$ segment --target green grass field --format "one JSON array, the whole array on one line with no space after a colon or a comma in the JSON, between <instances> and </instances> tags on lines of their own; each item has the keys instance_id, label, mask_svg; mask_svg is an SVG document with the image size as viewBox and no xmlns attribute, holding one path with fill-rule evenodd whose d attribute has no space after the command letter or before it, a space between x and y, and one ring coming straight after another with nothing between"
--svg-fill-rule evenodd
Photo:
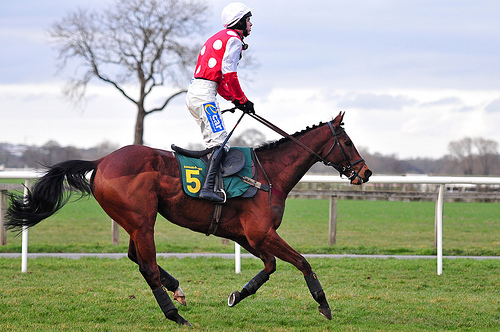
<instances>
[{"instance_id":1,"label":"green grass field","mask_svg":"<svg viewBox=\"0 0 500 332\"><path fill-rule=\"evenodd\" d=\"M436 276L435 260L359 259L309 259L325 290L333 312L333 321L327 321L317 312L317 305L310 295L301 273L289 264L279 261L277 271L258 293L232 308L227 307L227 297L233 290L238 290L263 267L259 259L242 259L242 274L234 274L234 260L214 258L159 259L159 263L179 279L188 299L188 306L178 309L200 331L492 331L500 327L500 260L444 259L442 276ZM29 259L28 273L20 273L20 259L0 258L0 331L168 331L185 329L165 320L148 287L135 265L127 259L108 259L86 258L77 260L48 258ZM280 232L283 238L301 253L410 254L434 254L434 202L339 201L337 245L328 246L328 201L289 199ZM120 230L120 246L111 245L110 220L92 198L67 204L59 213L31 229L29 233L29 252L127 252L128 235ZM444 255L500 255L500 205L492 203L444 203ZM233 252L233 246L223 244L220 238L196 233L179 227L159 218L155 229L158 252ZM0 246L0 252L20 252L21 238L9 233L7 246Z\"/></svg>"},{"instance_id":2,"label":"green grass field","mask_svg":"<svg viewBox=\"0 0 500 332\"><path fill-rule=\"evenodd\" d=\"M159 259L159 263L179 279L189 304L178 309L199 331L496 331L500 325L500 260L444 260L445 273L438 277L435 272L435 261L427 259L413 260L381 259L309 259L327 294L334 318L330 322L319 314L316 303L310 295L301 273L289 264L278 261L277 271L259 291L233 308L227 307L227 297L233 290L238 290L263 267L258 259L242 259L242 274L234 274L234 263L231 259L210 258ZM77 259L36 258L29 261L29 273L20 274L20 259L0 258L0 331L165 331L188 330L165 319L147 285L134 264L125 258L120 260L91 258Z\"/></svg>"},{"instance_id":3,"label":"green grass field","mask_svg":"<svg viewBox=\"0 0 500 332\"><path fill-rule=\"evenodd\" d=\"M338 208L337 245L328 246L328 200L288 199L283 222L278 232L292 246L302 253L398 254L415 254L424 255L435 254L434 243L434 212L435 206L433 202L409 202L359 201L339 200ZM29 252L127 252L128 235L120 229L120 246L111 245L111 221L98 205L93 198L69 203L57 214L29 230ZM443 242L445 255L500 255L500 205L493 203L445 203L444 210ZM156 224L156 241L158 252L233 252L233 245L223 245L219 237L209 236L178 227L159 217ZM21 238L9 233L6 246L0 246L0 252L20 252Z\"/></svg>"}]
</instances>

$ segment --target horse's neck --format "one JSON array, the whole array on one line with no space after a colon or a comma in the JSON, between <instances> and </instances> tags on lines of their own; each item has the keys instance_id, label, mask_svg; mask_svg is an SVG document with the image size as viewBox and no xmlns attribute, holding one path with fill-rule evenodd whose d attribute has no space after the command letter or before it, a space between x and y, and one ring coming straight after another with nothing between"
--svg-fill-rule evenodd
<instances>
[{"instance_id":1,"label":"horse's neck","mask_svg":"<svg viewBox=\"0 0 500 332\"><path fill-rule=\"evenodd\" d=\"M288 194L312 166L317 160L316 156L307 151L292 140L281 143L274 148L261 151L258 156L262 163L264 169L268 176L273 187L281 189L284 193ZM325 141L316 131L320 129L316 129L297 138L313 151L319 153Z\"/></svg>"}]
</instances>

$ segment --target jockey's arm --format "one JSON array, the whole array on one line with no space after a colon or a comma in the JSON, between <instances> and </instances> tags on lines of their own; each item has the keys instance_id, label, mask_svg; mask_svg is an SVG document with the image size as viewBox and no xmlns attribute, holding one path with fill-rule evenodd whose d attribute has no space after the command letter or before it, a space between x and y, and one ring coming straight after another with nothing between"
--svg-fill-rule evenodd
<instances>
[{"instance_id":1,"label":"jockey's arm","mask_svg":"<svg viewBox=\"0 0 500 332\"><path fill-rule=\"evenodd\" d=\"M243 104L248 100L241 88L237 73L237 67L240 59L242 43L240 39L236 38L232 38L228 40L225 53L222 60L222 64L221 68L223 80L222 81L218 88L218 93L227 100L234 101L236 100L242 104Z\"/></svg>"}]
</instances>

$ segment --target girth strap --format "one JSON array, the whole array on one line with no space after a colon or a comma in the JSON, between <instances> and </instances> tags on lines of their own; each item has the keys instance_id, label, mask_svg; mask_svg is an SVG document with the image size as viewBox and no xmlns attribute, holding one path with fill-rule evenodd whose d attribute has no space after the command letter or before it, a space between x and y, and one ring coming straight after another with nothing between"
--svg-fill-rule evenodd
<instances>
[{"instance_id":1,"label":"girth strap","mask_svg":"<svg viewBox=\"0 0 500 332\"><path fill-rule=\"evenodd\" d=\"M214 212L212 217L211 222L209 225L209 227L205 235L208 236L215 233L216 232L219 225L220 218L222 210L222 204L214 204L215 206Z\"/></svg>"}]
</instances>

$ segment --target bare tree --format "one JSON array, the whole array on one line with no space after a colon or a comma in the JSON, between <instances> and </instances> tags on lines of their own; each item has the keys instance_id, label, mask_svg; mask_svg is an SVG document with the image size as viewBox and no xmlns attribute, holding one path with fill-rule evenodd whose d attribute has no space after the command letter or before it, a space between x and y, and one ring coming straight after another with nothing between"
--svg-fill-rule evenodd
<instances>
[{"instance_id":1,"label":"bare tree","mask_svg":"<svg viewBox=\"0 0 500 332\"><path fill-rule=\"evenodd\" d=\"M134 144L143 144L144 120L146 115L163 110L174 97L185 92L182 88L159 103L157 107L146 108L146 100L156 87L163 86L168 83L177 86L187 81L195 64L200 45L193 42L193 34L201 32L205 22L207 7L206 3L200 0L116 0L113 6L100 13L79 9L54 24L49 31L51 37L59 52L58 60L61 69L67 67L70 60L76 60L78 66L74 76L65 88L65 94L74 100L81 101L85 94L87 85L94 78L112 85L127 99L137 107L137 116L135 129Z\"/></svg>"},{"instance_id":2,"label":"bare tree","mask_svg":"<svg viewBox=\"0 0 500 332\"><path fill-rule=\"evenodd\" d=\"M461 166L465 175L472 175L473 173L474 160L473 151L473 142L472 138L467 137L457 141L450 142L448 147L450 152L452 156Z\"/></svg>"},{"instance_id":3,"label":"bare tree","mask_svg":"<svg viewBox=\"0 0 500 332\"><path fill-rule=\"evenodd\" d=\"M489 175L498 160L498 143L494 141L478 137L476 138L471 138L467 137L457 141L449 142L449 150L453 158L462 168L464 174L469 175L476 174Z\"/></svg>"},{"instance_id":4,"label":"bare tree","mask_svg":"<svg viewBox=\"0 0 500 332\"><path fill-rule=\"evenodd\" d=\"M492 140L481 138L475 138L473 142L478 152L478 161L481 166L482 170L482 175L490 175L491 171L493 167L498 161L498 143Z\"/></svg>"}]
</instances>

